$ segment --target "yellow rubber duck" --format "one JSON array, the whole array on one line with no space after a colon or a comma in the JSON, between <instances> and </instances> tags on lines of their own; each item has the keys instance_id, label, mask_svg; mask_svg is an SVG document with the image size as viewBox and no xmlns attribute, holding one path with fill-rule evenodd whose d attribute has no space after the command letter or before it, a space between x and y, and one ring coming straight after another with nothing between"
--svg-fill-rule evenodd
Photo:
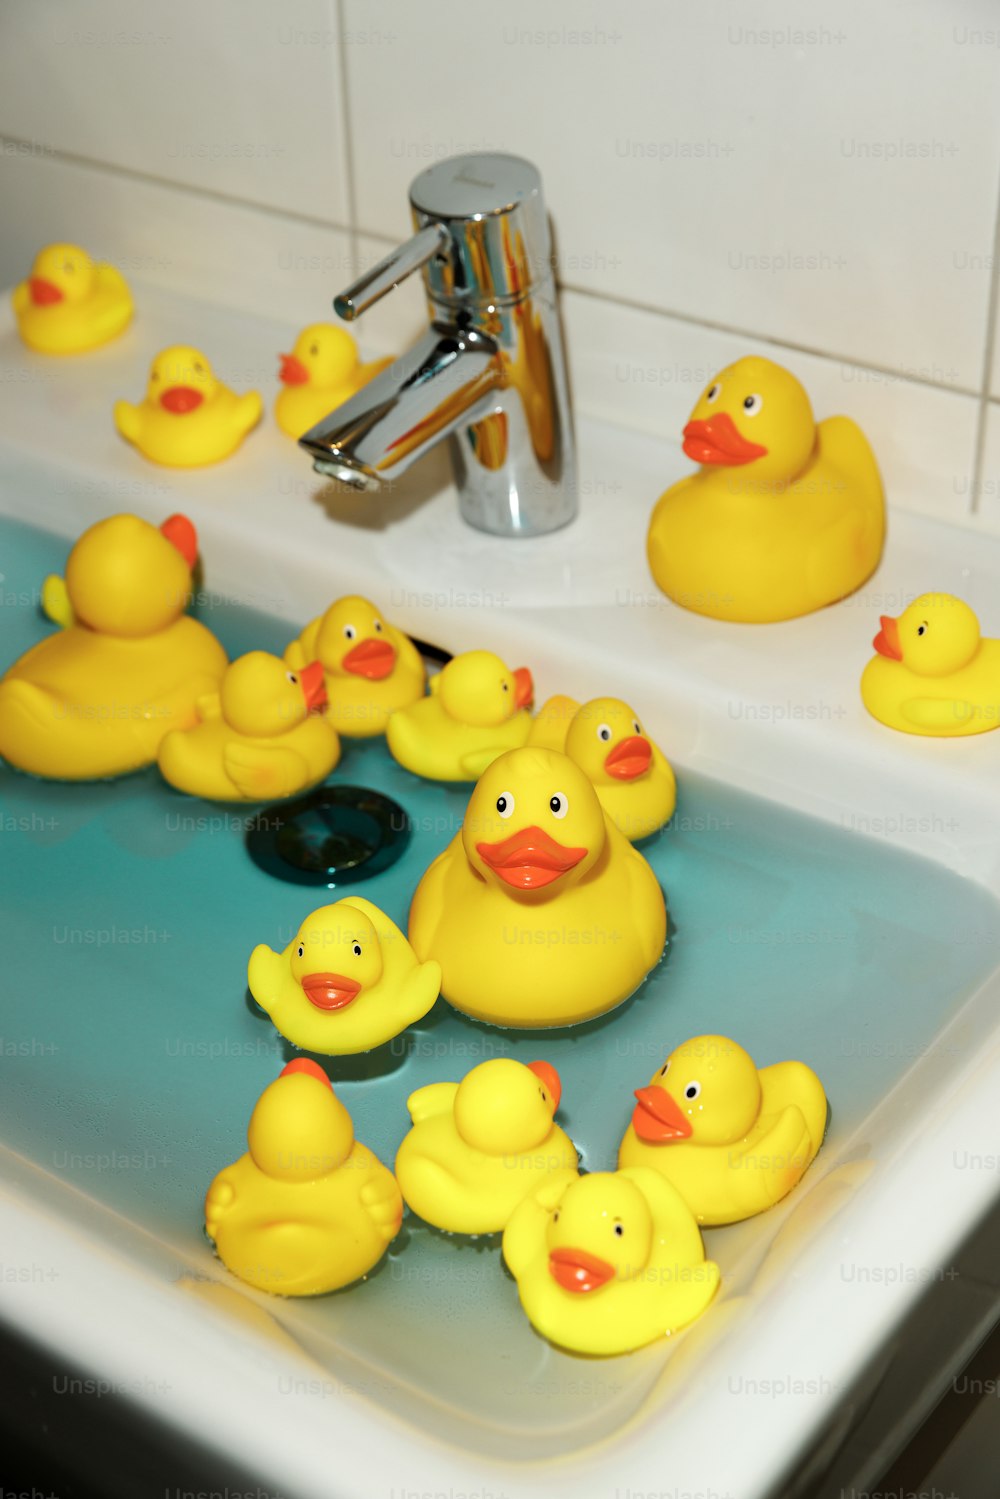
<instances>
[{"instance_id":1,"label":"yellow rubber duck","mask_svg":"<svg viewBox=\"0 0 1000 1499\"><path fill-rule=\"evenodd\" d=\"M283 1296L312 1296L332 1291L364 1277L378 1262L401 1226L402 1200L395 1179L370 1150L355 1140L351 1116L336 1097L324 1072L314 1061L303 1058L291 1061L261 1095L251 1115L247 1136L249 1152L216 1175L205 1198L205 1230L219 1257L237 1277L260 1290Z\"/></svg>"},{"instance_id":2,"label":"yellow rubber duck","mask_svg":"<svg viewBox=\"0 0 1000 1499\"><path fill-rule=\"evenodd\" d=\"M293 673L279 657L255 650L239 658L227 668L218 691L198 698L198 723L185 731L168 732L159 747L158 764L163 777L179 791L213 800L254 801L287 798L323 780L340 760L339 737L320 712L325 700L322 666L315 662Z\"/></svg>"},{"instance_id":3,"label":"yellow rubber duck","mask_svg":"<svg viewBox=\"0 0 1000 1499\"><path fill-rule=\"evenodd\" d=\"M752 355L719 372L696 404L684 429L684 453L703 466L699 472L664 492L652 513L647 546L650 569L660 588L675 602L695 612L729 621L764 622L796 618L839 600L857 589L875 569L881 554L885 525L882 483L870 444L849 417L831 417L816 426L807 394L797 379L773 361Z\"/></svg>"},{"instance_id":4,"label":"yellow rubber duck","mask_svg":"<svg viewBox=\"0 0 1000 1499\"><path fill-rule=\"evenodd\" d=\"M758 1070L748 1053L734 1041L714 1034L692 1038L674 1050L646 1087L636 1090L637 1104L619 1150L620 1167L648 1167L665 1176L682 1195L699 1223L706 1225L732 1224L768 1209L791 1191L818 1153L826 1130L827 1102L820 1079L804 1064L790 1060Z\"/></svg>"},{"instance_id":5,"label":"yellow rubber duck","mask_svg":"<svg viewBox=\"0 0 1000 1499\"><path fill-rule=\"evenodd\" d=\"M430 682L430 695L391 715L386 730L388 748L396 760L407 769L427 779L447 781L475 781L500 754L525 744L531 728L532 676L526 667L512 671L491 651L475 650L456 655Z\"/></svg>"},{"instance_id":6,"label":"yellow rubber duck","mask_svg":"<svg viewBox=\"0 0 1000 1499\"><path fill-rule=\"evenodd\" d=\"M656 744L646 735L633 709L620 699L608 697L594 699L582 706L571 698L557 694L543 705L532 725L528 742L563 751L583 770L593 784L604 809L621 832L633 842L643 839L669 821L676 807L676 781L672 768Z\"/></svg>"},{"instance_id":7,"label":"yellow rubber duck","mask_svg":"<svg viewBox=\"0 0 1000 1499\"><path fill-rule=\"evenodd\" d=\"M353 339L341 326L325 323L317 323L304 328L296 340L291 354L282 354L279 375L283 388L276 399L274 413L279 427L290 437L298 439L362 388L392 361L387 358L364 365L360 363L357 347Z\"/></svg>"},{"instance_id":8,"label":"yellow rubber duck","mask_svg":"<svg viewBox=\"0 0 1000 1499\"><path fill-rule=\"evenodd\" d=\"M410 908L409 937L418 956L441 963L443 996L456 1008L476 1018L501 1026L529 1028L571 1026L613 1009L636 989L661 956L667 931L664 897L650 865L610 821L585 773L565 755L540 747L526 747L501 755L481 777L471 796L462 829L422 876Z\"/></svg>"},{"instance_id":9,"label":"yellow rubber duck","mask_svg":"<svg viewBox=\"0 0 1000 1499\"><path fill-rule=\"evenodd\" d=\"M873 643L877 653L862 672L861 693L866 708L879 721L896 730L917 735L949 737L979 734L1000 727L1000 640L981 638L979 622L971 608L958 598L944 593L927 593L918 598L897 618L881 616L881 628Z\"/></svg>"},{"instance_id":10,"label":"yellow rubber duck","mask_svg":"<svg viewBox=\"0 0 1000 1499\"><path fill-rule=\"evenodd\" d=\"M117 776L152 763L165 733L195 724L197 698L216 689L227 664L224 650L205 626L184 614L197 552L196 530L186 517L173 515L159 528L133 515L122 513L99 522L83 533L69 553L65 580L50 576L43 587L43 607L63 628L26 652L0 681L0 755L19 769L55 779L84 780Z\"/></svg>"},{"instance_id":11,"label":"yellow rubber duck","mask_svg":"<svg viewBox=\"0 0 1000 1499\"><path fill-rule=\"evenodd\" d=\"M348 596L333 602L323 615L313 620L285 650L285 661L295 670L309 660L321 660L326 677L327 718L344 737L365 738L385 733L390 714L419 701L425 694L426 672L422 658L410 638L391 625L371 602L359 596Z\"/></svg>"},{"instance_id":12,"label":"yellow rubber duck","mask_svg":"<svg viewBox=\"0 0 1000 1499\"><path fill-rule=\"evenodd\" d=\"M406 1103L413 1125L396 1155L395 1173L408 1207L429 1223L450 1233L480 1234L501 1231L526 1194L554 1173L577 1173L578 1154L572 1141L553 1120L562 1092L557 1070L542 1060L525 1065L511 1058L494 1058L473 1068L460 1083L438 1082L411 1093Z\"/></svg>"},{"instance_id":13,"label":"yellow rubber duck","mask_svg":"<svg viewBox=\"0 0 1000 1499\"><path fill-rule=\"evenodd\" d=\"M297 1047L324 1054L352 1054L367 1051L397 1036L428 1013L440 993L440 968L436 962L419 963L404 935L380 909L364 898L352 896L313 911L281 954L262 944L253 949L248 966L248 985L255 1000L268 1013L278 1031Z\"/></svg>"},{"instance_id":14,"label":"yellow rubber duck","mask_svg":"<svg viewBox=\"0 0 1000 1499\"><path fill-rule=\"evenodd\" d=\"M57 243L47 246L37 254L30 276L13 290L12 301L21 339L36 352L61 355L85 352L109 342L123 332L134 314L130 290L120 272L112 265L94 262L85 250L73 244Z\"/></svg>"},{"instance_id":15,"label":"yellow rubber duck","mask_svg":"<svg viewBox=\"0 0 1000 1499\"><path fill-rule=\"evenodd\" d=\"M121 399L114 404L114 420L119 433L152 462L169 467L196 467L218 463L233 454L260 419L263 407L260 395L253 391L239 397L216 378L206 357L191 346L176 345L160 351L152 362L145 399L137 406Z\"/></svg>"},{"instance_id":16,"label":"yellow rubber duck","mask_svg":"<svg viewBox=\"0 0 1000 1499\"><path fill-rule=\"evenodd\" d=\"M643 1167L557 1178L539 1187L516 1208L504 1232L501 1251L516 1281L522 1306L534 1328L557 1346L579 1354L608 1356L627 1353L670 1335L694 1321L712 1301L720 1282L719 1266L705 1258L700 1232L682 1197L661 1175Z\"/></svg>"}]
</instances>

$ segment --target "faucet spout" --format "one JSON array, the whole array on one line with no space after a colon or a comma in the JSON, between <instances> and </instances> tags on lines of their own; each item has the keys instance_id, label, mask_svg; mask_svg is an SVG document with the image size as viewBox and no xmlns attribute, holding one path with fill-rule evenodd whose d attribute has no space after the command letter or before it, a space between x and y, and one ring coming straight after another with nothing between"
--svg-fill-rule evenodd
<instances>
[{"instance_id":1,"label":"faucet spout","mask_svg":"<svg viewBox=\"0 0 1000 1499\"><path fill-rule=\"evenodd\" d=\"M412 348L298 440L312 457L315 470L362 490L376 490L402 472L444 437L486 418L499 409L497 393L505 382L504 366L496 340L475 327L460 328L437 323Z\"/></svg>"}]
</instances>

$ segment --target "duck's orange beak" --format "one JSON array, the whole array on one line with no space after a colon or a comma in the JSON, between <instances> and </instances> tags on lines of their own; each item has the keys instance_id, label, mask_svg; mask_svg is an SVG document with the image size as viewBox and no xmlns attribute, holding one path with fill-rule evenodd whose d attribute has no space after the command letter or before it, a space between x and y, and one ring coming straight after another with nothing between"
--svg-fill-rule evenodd
<instances>
[{"instance_id":1,"label":"duck's orange beak","mask_svg":"<svg viewBox=\"0 0 1000 1499\"><path fill-rule=\"evenodd\" d=\"M632 1123L637 1136L647 1143L658 1144L675 1142L691 1137L693 1127L672 1096L661 1087L648 1086L634 1091L638 1102L632 1116Z\"/></svg>"},{"instance_id":2,"label":"duck's orange beak","mask_svg":"<svg viewBox=\"0 0 1000 1499\"><path fill-rule=\"evenodd\" d=\"M195 566L198 552L198 542L196 528L186 516L176 513L163 522L159 529L164 536L180 553L191 570Z\"/></svg>"},{"instance_id":3,"label":"duck's orange beak","mask_svg":"<svg viewBox=\"0 0 1000 1499\"><path fill-rule=\"evenodd\" d=\"M31 276L28 283L32 301L35 305L42 306L54 305L64 300L64 294L59 287L44 278Z\"/></svg>"},{"instance_id":4,"label":"duck's orange beak","mask_svg":"<svg viewBox=\"0 0 1000 1499\"><path fill-rule=\"evenodd\" d=\"M204 395L195 388L179 385L170 387L162 392L160 396L160 403L162 407L172 414L181 415L188 414L198 408L204 402Z\"/></svg>"},{"instance_id":5,"label":"duck's orange beak","mask_svg":"<svg viewBox=\"0 0 1000 1499\"><path fill-rule=\"evenodd\" d=\"M892 660L903 661L903 653L900 640L898 622L895 617L885 616L880 616L881 629L873 641L873 648L880 654Z\"/></svg>"},{"instance_id":6,"label":"duck's orange beak","mask_svg":"<svg viewBox=\"0 0 1000 1499\"><path fill-rule=\"evenodd\" d=\"M552 1095L554 1112L558 1109L561 1098L561 1081L555 1068L549 1063L545 1061L536 1061L528 1064L528 1069L538 1077Z\"/></svg>"},{"instance_id":7,"label":"duck's orange beak","mask_svg":"<svg viewBox=\"0 0 1000 1499\"><path fill-rule=\"evenodd\" d=\"M372 638L361 642L352 648L343 659L341 665L344 670L369 680L382 680L392 672L396 659L396 649L388 640Z\"/></svg>"},{"instance_id":8,"label":"duck's orange beak","mask_svg":"<svg viewBox=\"0 0 1000 1499\"><path fill-rule=\"evenodd\" d=\"M309 712L320 709L327 705L327 696L324 669L320 661L312 661L298 672L299 683Z\"/></svg>"},{"instance_id":9,"label":"duck's orange beak","mask_svg":"<svg viewBox=\"0 0 1000 1499\"><path fill-rule=\"evenodd\" d=\"M649 769L652 758L652 746L644 736L630 736L615 746L605 758L604 767L607 773L618 779L629 781L641 776Z\"/></svg>"},{"instance_id":10,"label":"duck's orange beak","mask_svg":"<svg viewBox=\"0 0 1000 1499\"><path fill-rule=\"evenodd\" d=\"M311 1077L329 1087L332 1086L330 1079L321 1066L311 1059L298 1056L284 1066L279 1076L293 1075L297 1073L302 1073Z\"/></svg>"},{"instance_id":11,"label":"duck's orange beak","mask_svg":"<svg viewBox=\"0 0 1000 1499\"><path fill-rule=\"evenodd\" d=\"M529 890L541 888L558 879L582 860L588 852L587 848L567 847L560 844L538 826L531 826L516 832L506 839L493 843L481 842L476 845L477 851L487 865L497 873L504 882L516 889Z\"/></svg>"},{"instance_id":12,"label":"duck's orange beak","mask_svg":"<svg viewBox=\"0 0 1000 1499\"><path fill-rule=\"evenodd\" d=\"M740 466L767 454L767 448L749 441L741 434L730 416L724 412L710 418L689 421L683 431L683 450L688 457L702 465Z\"/></svg>"},{"instance_id":13,"label":"duck's orange beak","mask_svg":"<svg viewBox=\"0 0 1000 1499\"><path fill-rule=\"evenodd\" d=\"M279 380L286 385L298 385L308 383L310 379L309 371L301 360L293 354L283 354L279 355L281 362L279 373Z\"/></svg>"},{"instance_id":14,"label":"duck's orange beak","mask_svg":"<svg viewBox=\"0 0 1000 1499\"><path fill-rule=\"evenodd\" d=\"M599 1288L615 1277L615 1267L605 1260L582 1249L560 1247L551 1251L549 1257L549 1273L563 1289L576 1293L587 1293Z\"/></svg>"},{"instance_id":15,"label":"duck's orange beak","mask_svg":"<svg viewBox=\"0 0 1000 1499\"><path fill-rule=\"evenodd\" d=\"M529 669L523 667L515 670L514 674L515 686L515 704L517 708L530 706L533 701L534 693L532 676Z\"/></svg>"},{"instance_id":16,"label":"duck's orange beak","mask_svg":"<svg viewBox=\"0 0 1000 1499\"><path fill-rule=\"evenodd\" d=\"M347 976L326 972L306 975L301 981L301 986L311 1004L318 1009L329 1012L344 1008L356 998L362 987L357 981Z\"/></svg>"}]
</instances>

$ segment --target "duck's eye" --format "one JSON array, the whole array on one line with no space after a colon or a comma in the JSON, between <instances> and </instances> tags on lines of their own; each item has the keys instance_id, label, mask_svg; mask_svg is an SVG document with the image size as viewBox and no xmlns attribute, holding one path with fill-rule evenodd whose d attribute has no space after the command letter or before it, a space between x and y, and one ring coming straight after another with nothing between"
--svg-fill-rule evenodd
<instances>
[{"instance_id":1,"label":"duck's eye","mask_svg":"<svg viewBox=\"0 0 1000 1499\"><path fill-rule=\"evenodd\" d=\"M553 1220L552 1218L553 1223L559 1222L559 1212L560 1211L556 1210L553 1215Z\"/></svg>"},{"instance_id":2,"label":"duck's eye","mask_svg":"<svg viewBox=\"0 0 1000 1499\"><path fill-rule=\"evenodd\" d=\"M927 632L928 626L926 622L919 624L917 631L918 636L923 636Z\"/></svg>"},{"instance_id":3,"label":"duck's eye","mask_svg":"<svg viewBox=\"0 0 1000 1499\"><path fill-rule=\"evenodd\" d=\"M506 693L509 693L510 689L510 685L505 681L501 683L502 690Z\"/></svg>"},{"instance_id":4,"label":"duck's eye","mask_svg":"<svg viewBox=\"0 0 1000 1499\"><path fill-rule=\"evenodd\" d=\"M345 626L343 631L344 635L347 640L355 640L357 632L355 627L349 624Z\"/></svg>"},{"instance_id":5,"label":"duck's eye","mask_svg":"<svg viewBox=\"0 0 1000 1499\"><path fill-rule=\"evenodd\" d=\"M624 1228L622 1223L616 1222L614 1226L614 1234L618 1237L623 1237L624 1233Z\"/></svg>"},{"instance_id":6,"label":"duck's eye","mask_svg":"<svg viewBox=\"0 0 1000 1499\"><path fill-rule=\"evenodd\" d=\"M309 349L309 354L314 357L318 355L318 347L316 344L312 344Z\"/></svg>"},{"instance_id":7,"label":"duck's eye","mask_svg":"<svg viewBox=\"0 0 1000 1499\"><path fill-rule=\"evenodd\" d=\"M373 628L376 633L382 633L383 629L383 626L380 620L375 620L373 623Z\"/></svg>"},{"instance_id":8,"label":"duck's eye","mask_svg":"<svg viewBox=\"0 0 1000 1499\"><path fill-rule=\"evenodd\" d=\"M706 393L705 399L709 402L714 402L718 397L721 392L721 383L714 383Z\"/></svg>"},{"instance_id":9,"label":"duck's eye","mask_svg":"<svg viewBox=\"0 0 1000 1499\"><path fill-rule=\"evenodd\" d=\"M63 268L64 272L70 274L74 274L76 268L72 262L68 261L64 263Z\"/></svg>"},{"instance_id":10,"label":"duck's eye","mask_svg":"<svg viewBox=\"0 0 1000 1499\"><path fill-rule=\"evenodd\" d=\"M634 730L637 735L641 735L643 731L640 724L638 720L634 720L632 725Z\"/></svg>"},{"instance_id":11,"label":"duck's eye","mask_svg":"<svg viewBox=\"0 0 1000 1499\"><path fill-rule=\"evenodd\" d=\"M293 685L297 685L299 680L296 674L292 672L287 672L286 675L288 681Z\"/></svg>"},{"instance_id":12,"label":"duck's eye","mask_svg":"<svg viewBox=\"0 0 1000 1499\"><path fill-rule=\"evenodd\" d=\"M513 815L514 807L514 799L511 793L506 792L497 797L496 804L496 809L500 817L507 819Z\"/></svg>"},{"instance_id":13,"label":"duck's eye","mask_svg":"<svg viewBox=\"0 0 1000 1499\"><path fill-rule=\"evenodd\" d=\"M304 955L304 945L301 941L296 948L296 955L301 959Z\"/></svg>"},{"instance_id":14,"label":"duck's eye","mask_svg":"<svg viewBox=\"0 0 1000 1499\"><path fill-rule=\"evenodd\" d=\"M686 1087L684 1091L684 1097L689 1101L693 1101L699 1097L702 1090L702 1085L697 1081L692 1081Z\"/></svg>"},{"instance_id":15,"label":"duck's eye","mask_svg":"<svg viewBox=\"0 0 1000 1499\"><path fill-rule=\"evenodd\" d=\"M568 800L565 794L561 793L556 793L550 798L549 807L554 817L561 819L567 815L568 809Z\"/></svg>"},{"instance_id":16,"label":"duck's eye","mask_svg":"<svg viewBox=\"0 0 1000 1499\"><path fill-rule=\"evenodd\" d=\"M609 725L603 723L598 726L596 731L597 737L603 742L607 742L611 740L612 736L612 731Z\"/></svg>"},{"instance_id":17,"label":"duck's eye","mask_svg":"<svg viewBox=\"0 0 1000 1499\"><path fill-rule=\"evenodd\" d=\"M761 395L755 393L746 397L743 402L743 407L746 415L752 417L757 415L762 408L763 400Z\"/></svg>"},{"instance_id":18,"label":"duck's eye","mask_svg":"<svg viewBox=\"0 0 1000 1499\"><path fill-rule=\"evenodd\" d=\"M362 955L362 948L359 942L354 942L352 949L354 956L360 958Z\"/></svg>"},{"instance_id":19,"label":"duck's eye","mask_svg":"<svg viewBox=\"0 0 1000 1499\"><path fill-rule=\"evenodd\" d=\"M195 373L201 374L204 373L204 369L203 365L199 362L194 362L192 367Z\"/></svg>"},{"instance_id":20,"label":"duck's eye","mask_svg":"<svg viewBox=\"0 0 1000 1499\"><path fill-rule=\"evenodd\" d=\"M660 1075L663 1076L668 1072L670 1065L670 1058L664 1064L660 1071Z\"/></svg>"},{"instance_id":21,"label":"duck's eye","mask_svg":"<svg viewBox=\"0 0 1000 1499\"><path fill-rule=\"evenodd\" d=\"M150 379L154 382L160 381L160 375L156 371L152 371Z\"/></svg>"}]
</instances>

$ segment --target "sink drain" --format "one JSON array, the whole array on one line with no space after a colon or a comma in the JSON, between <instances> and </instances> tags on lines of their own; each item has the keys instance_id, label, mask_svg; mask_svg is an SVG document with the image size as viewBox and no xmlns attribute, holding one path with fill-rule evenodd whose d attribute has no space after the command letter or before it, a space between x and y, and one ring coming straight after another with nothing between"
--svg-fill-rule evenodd
<instances>
[{"instance_id":1,"label":"sink drain","mask_svg":"<svg viewBox=\"0 0 1000 1499\"><path fill-rule=\"evenodd\" d=\"M253 862L268 874L281 880L305 885L330 886L362 881L390 867L403 853L411 832L411 823L404 809L390 798L361 786L324 786L303 797L262 809L246 832L246 847Z\"/></svg>"}]
</instances>

